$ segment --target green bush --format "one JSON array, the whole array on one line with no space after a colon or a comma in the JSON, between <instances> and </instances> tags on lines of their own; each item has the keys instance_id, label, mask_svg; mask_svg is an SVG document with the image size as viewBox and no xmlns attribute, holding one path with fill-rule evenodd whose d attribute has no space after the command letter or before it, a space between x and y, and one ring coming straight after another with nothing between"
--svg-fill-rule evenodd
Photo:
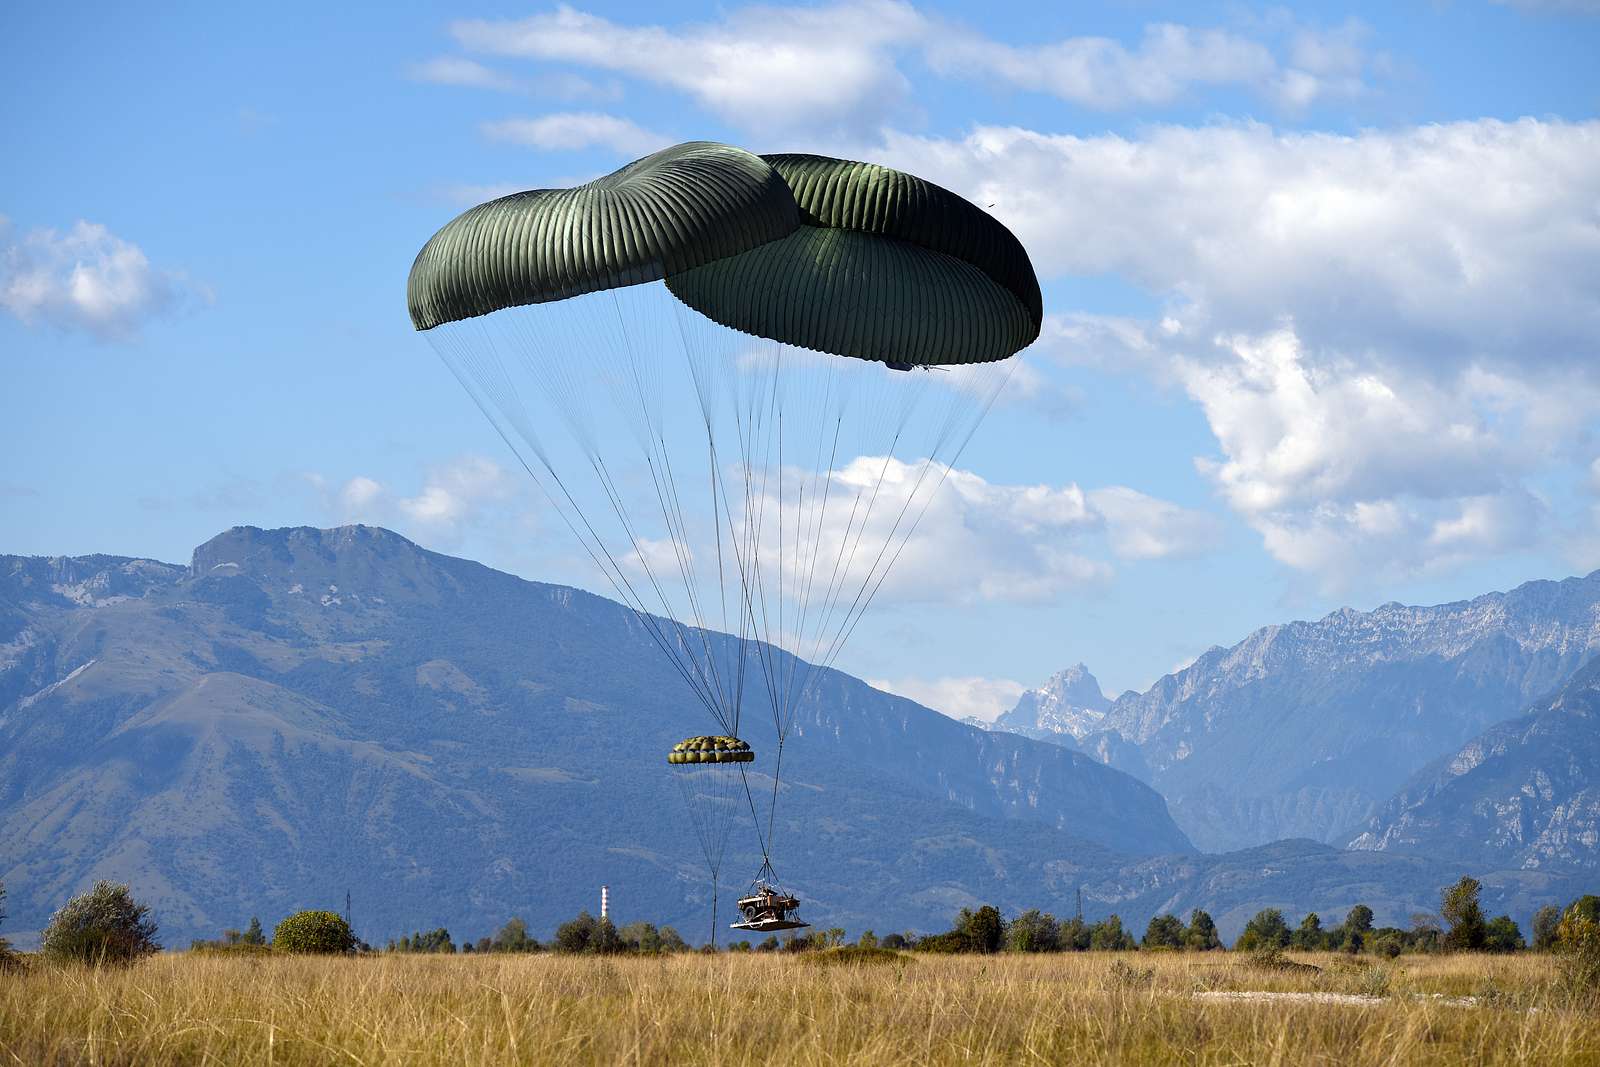
<instances>
[{"instance_id":1,"label":"green bush","mask_svg":"<svg viewBox=\"0 0 1600 1067\"><path fill-rule=\"evenodd\" d=\"M1546 905L1537 911L1532 922L1533 938L1533 948L1537 951L1552 951L1557 945L1557 930L1562 917L1562 909L1554 905Z\"/></svg>"},{"instance_id":2,"label":"green bush","mask_svg":"<svg viewBox=\"0 0 1600 1067\"><path fill-rule=\"evenodd\" d=\"M1293 936L1279 909L1267 908L1260 911L1248 921L1234 947L1236 951L1253 952L1257 950L1283 949L1289 946Z\"/></svg>"},{"instance_id":3,"label":"green bush","mask_svg":"<svg viewBox=\"0 0 1600 1067\"><path fill-rule=\"evenodd\" d=\"M95 965L131 963L146 955L159 951L161 947L156 940L157 924L150 918L148 906L134 901L129 886L100 880L87 892L74 897L51 917L41 937L41 953L46 959Z\"/></svg>"},{"instance_id":4,"label":"green bush","mask_svg":"<svg viewBox=\"0 0 1600 1067\"><path fill-rule=\"evenodd\" d=\"M585 910L579 916L560 925L557 929L553 946L557 952L573 954L609 954L621 951L623 947L616 928L609 917L596 918Z\"/></svg>"},{"instance_id":5,"label":"green bush","mask_svg":"<svg viewBox=\"0 0 1600 1067\"><path fill-rule=\"evenodd\" d=\"M1171 914L1163 914L1153 917L1148 924L1143 940L1143 947L1147 949L1163 949L1178 950L1183 948L1185 931L1179 919Z\"/></svg>"},{"instance_id":6,"label":"green bush","mask_svg":"<svg viewBox=\"0 0 1600 1067\"><path fill-rule=\"evenodd\" d=\"M1126 932L1118 915L1113 914L1089 927L1089 948L1094 951L1133 951L1137 946L1131 934Z\"/></svg>"},{"instance_id":7,"label":"green bush","mask_svg":"<svg viewBox=\"0 0 1600 1067\"><path fill-rule=\"evenodd\" d=\"M1189 923L1184 932L1184 947L1191 950L1202 951L1218 950L1223 947L1213 919L1208 912L1197 908L1192 911Z\"/></svg>"},{"instance_id":8,"label":"green bush","mask_svg":"<svg viewBox=\"0 0 1600 1067\"><path fill-rule=\"evenodd\" d=\"M272 943L274 949L290 953L333 954L350 953L356 949L356 941L348 925L342 917L334 913L321 910L305 910L285 918L275 928Z\"/></svg>"},{"instance_id":9,"label":"green bush","mask_svg":"<svg viewBox=\"0 0 1600 1067\"><path fill-rule=\"evenodd\" d=\"M1305 916L1297 929L1291 936L1291 947L1304 951L1314 951L1323 949L1327 942L1327 934L1323 929L1319 915L1315 912L1310 912Z\"/></svg>"},{"instance_id":10,"label":"green bush","mask_svg":"<svg viewBox=\"0 0 1600 1067\"><path fill-rule=\"evenodd\" d=\"M1441 897L1441 914L1449 925L1444 937L1444 948L1454 951L1482 951L1487 945L1487 923L1480 906L1481 882L1464 875L1455 885L1443 891Z\"/></svg>"},{"instance_id":11,"label":"green bush","mask_svg":"<svg viewBox=\"0 0 1600 1067\"><path fill-rule=\"evenodd\" d=\"M1006 924L1006 947L1011 952L1054 952L1060 948L1060 926L1054 916L1031 908ZM861 944L868 944L863 936ZM873 944L878 944L875 938Z\"/></svg>"},{"instance_id":12,"label":"green bush","mask_svg":"<svg viewBox=\"0 0 1600 1067\"><path fill-rule=\"evenodd\" d=\"M1495 953L1510 953L1526 948L1526 942L1517 924L1507 915L1502 915L1488 922L1485 928L1484 950Z\"/></svg>"},{"instance_id":13,"label":"green bush","mask_svg":"<svg viewBox=\"0 0 1600 1067\"><path fill-rule=\"evenodd\" d=\"M1389 959L1397 958L1405 950L1405 941L1402 933L1397 930L1387 929L1374 934L1369 946L1372 954Z\"/></svg>"},{"instance_id":14,"label":"green bush","mask_svg":"<svg viewBox=\"0 0 1600 1067\"><path fill-rule=\"evenodd\" d=\"M1600 898L1591 895L1581 898L1567 909L1557 928L1555 948L1562 956L1562 968L1565 979L1573 991L1591 997L1600 995Z\"/></svg>"}]
</instances>

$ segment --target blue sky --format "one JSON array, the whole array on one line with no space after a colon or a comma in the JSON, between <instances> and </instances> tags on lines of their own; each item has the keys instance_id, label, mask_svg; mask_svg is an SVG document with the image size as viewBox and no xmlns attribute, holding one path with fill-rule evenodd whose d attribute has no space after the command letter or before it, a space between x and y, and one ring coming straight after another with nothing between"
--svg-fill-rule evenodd
<instances>
[{"instance_id":1,"label":"blue sky","mask_svg":"<svg viewBox=\"0 0 1600 1067\"><path fill-rule=\"evenodd\" d=\"M269 12L218 5L9 7L0 17L0 446L0 551L30 554L118 553L177 560L225 526L379 522L440 550L600 591L484 419L405 318L403 281L419 245L457 210L501 191L583 181L664 143L695 138L881 160L977 198L1018 233L1040 267L1048 321L1019 385L960 461L999 515L1028 492L1062 504L1052 519L1018 518L969 565L1034 572L1031 589L879 603L838 664L952 712L990 715L1057 668L1082 659L1115 694L1266 623L1392 600L1434 602L1600 567L1600 362L1600 76L1600 4L1425 2L1284 7L1131 1L1117 4L529 5L275 5Z\"/></svg>"}]
</instances>

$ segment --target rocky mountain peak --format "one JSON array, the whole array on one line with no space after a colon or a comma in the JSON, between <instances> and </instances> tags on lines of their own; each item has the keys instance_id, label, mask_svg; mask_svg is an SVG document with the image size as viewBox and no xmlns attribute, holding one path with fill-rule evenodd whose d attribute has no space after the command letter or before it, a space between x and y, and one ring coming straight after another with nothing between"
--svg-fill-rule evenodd
<instances>
[{"instance_id":1,"label":"rocky mountain peak","mask_svg":"<svg viewBox=\"0 0 1600 1067\"><path fill-rule=\"evenodd\" d=\"M190 566L191 577L198 578L228 574L264 577L278 575L297 566L316 568L334 565L342 557L376 556L389 559L399 556L420 556L425 551L402 536L381 528L362 525L348 525L327 529L296 527L267 530L251 526L234 527L214 537L195 549Z\"/></svg>"},{"instance_id":2,"label":"rocky mountain peak","mask_svg":"<svg viewBox=\"0 0 1600 1067\"><path fill-rule=\"evenodd\" d=\"M1084 663L1079 662L1053 675L1041 689L1053 699L1078 708L1102 711L1109 707L1110 701L1104 694L1099 683Z\"/></svg>"},{"instance_id":3,"label":"rocky mountain peak","mask_svg":"<svg viewBox=\"0 0 1600 1067\"><path fill-rule=\"evenodd\" d=\"M1079 739L1096 728L1111 704L1093 674L1080 662L1053 675L1043 686L1026 691L1012 710L1000 716L994 723L994 728L1036 737L1067 735Z\"/></svg>"}]
</instances>

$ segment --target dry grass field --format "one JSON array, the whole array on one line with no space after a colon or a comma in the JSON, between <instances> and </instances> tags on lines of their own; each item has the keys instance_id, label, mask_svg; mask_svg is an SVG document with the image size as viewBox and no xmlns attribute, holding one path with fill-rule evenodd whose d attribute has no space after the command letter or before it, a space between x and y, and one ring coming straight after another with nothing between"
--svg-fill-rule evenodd
<instances>
[{"instance_id":1,"label":"dry grass field","mask_svg":"<svg viewBox=\"0 0 1600 1067\"><path fill-rule=\"evenodd\" d=\"M1562 996L1555 963L1549 957L1404 957L1390 964L1326 955L1292 957L1322 970L1264 968L1241 954L1089 954L1023 957L917 956L891 963L833 964L809 955L634 958L386 955L362 958L246 958L169 953L127 969L32 968L0 976L0 1064L85 1064L828 1064L1600 1064L1600 1016ZM1295 998L1222 996L1245 991L1302 994Z\"/></svg>"}]
</instances>

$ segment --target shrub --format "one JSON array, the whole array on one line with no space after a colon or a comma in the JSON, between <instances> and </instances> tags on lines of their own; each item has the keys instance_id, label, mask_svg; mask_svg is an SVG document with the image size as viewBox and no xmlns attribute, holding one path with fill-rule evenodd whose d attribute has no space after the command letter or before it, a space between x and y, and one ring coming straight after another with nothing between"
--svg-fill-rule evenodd
<instances>
[{"instance_id":1,"label":"shrub","mask_svg":"<svg viewBox=\"0 0 1600 1067\"><path fill-rule=\"evenodd\" d=\"M1358 992L1363 995L1382 998L1390 994L1392 987L1392 975L1389 967L1375 966L1366 969L1358 981Z\"/></svg>"},{"instance_id":2,"label":"shrub","mask_svg":"<svg viewBox=\"0 0 1600 1067\"><path fill-rule=\"evenodd\" d=\"M1526 944L1519 927L1508 915L1502 915L1489 922L1485 929L1484 950L1496 953L1509 953L1525 948Z\"/></svg>"},{"instance_id":3,"label":"shrub","mask_svg":"<svg viewBox=\"0 0 1600 1067\"><path fill-rule=\"evenodd\" d=\"M555 936L554 947L558 952L576 954L606 954L619 951L621 944L616 928L608 917L596 918L584 910L578 917L560 925Z\"/></svg>"},{"instance_id":4,"label":"shrub","mask_svg":"<svg viewBox=\"0 0 1600 1067\"><path fill-rule=\"evenodd\" d=\"M1363 904L1356 904L1347 914L1341 926L1330 932L1327 941L1327 948L1345 952L1349 954L1357 954L1364 950L1372 932L1374 914L1371 908Z\"/></svg>"},{"instance_id":5,"label":"shrub","mask_svg":"<svg viewBox=\"0 0 1600 1067\"><path fill-rule=\"evenodd\" d=\"M1058 941L1060 949L1064 951L1088 951L1091 947L1091 928L1081 918L1075 917L1060 923Z\"/></svg>"},{"instance_id":6,"label":"shrub","mask_svg":"<svg viewBox=\"0 0 1600 1067\"><path fill-rule=\"evenodd\" d=\"M540 948L539 942L528 934L526 923L519 917L511 917L492 938L481 938L477 945L478 951L515 952L537 952Z\"/></svg>"},{"instance_id":7,"label":"shrub","mask_svg":"<svg viewBox=\"0 0 1600 1067\"><path fill-rule=\"evenodd\" d=\"M1327 941L1327 936L1322 928L1320 918L1316 912L1306 914L1297 930L1293 933L1291 941L1294 948L1304 951L1313 951L1322 949Z\"/></svg>"},{"instance_id":8,"label":"shrub","mask_svg":"<svg viewBox=\"0 0 1600 1067\"><path fill-rule=\"evenodd\" d=\"M1320 973L1321 968L1291 960L1285 955L1283 947L1273 943L1259 945L1249 951L1249 965L1260 969L1292 973L1315 974Z\"/></svg>"},{"instance_id":9,"label":"shrub","mask_svg":"<svg viewBox=\"0 0 1600 1067\"><path fill-rule=\"evenodd\" d=\"M1405 947L1404 935L1400 930L1386 929L1375 934L1370 943L1370 949L1376 955L1389 959L1393 959L1401 955Z\"/></svg>"},{"instance_id":10,"label":"shrub","mask_svg":"<svg viewBox=\"0 0 1600 1067\"><path fill-rule=\"evenodd\" d=\"M1136 990L1150 987L1153 983L1155 973L1153 968L1137 968L1118 958L1112 965L1107 974L1107 983L1112 989L1127 990Z\"/></svg>"},{"instance_id":11,"label":"shrub","mask_svg":"<svg viewBox=\"0 0 1600 1067\"><path fill-rule=\"evenodd\" d=\"M442 927L425 933L418 930L409 936L403 936L399 942L390 942L387 947L389 951L416 953L437 953L452 954L456 951L456 947L447 929Z\"/></svg>"},{"instance_id":12,"label":"shrub","mask_svg":"<svg viewBox=\"0 0 1600 1067\"><path fill-rule=\"evenodd\" d=\"M1007 926L996 907L986 904L975 911L969 908L962 908L952 929L942 933L928 935L917 940L915 946L918 951L941 953L996 953L1006 944Z\"/></svg>"},{"instance_id":13,"label":"shrub","mask_svg":"<svg viewBox=\"0 0 1600 1067\"><path fill-rule=\"evenodd\" d=\"M1415 951L1431 953L1438 952L1442 944L1442 931L1435 916L1425 913L1418 913L1412 915L1412 926L1408 939L1409 944Z\"/></svg>"},{"instance_id":14,"label":"shrub","mask_svg":"<svg viewBox=\"0 0 1600 1067\"><path fill-rule=\"evenodd\" d=\"M1537 911L1532 921L1533 943L1532 947L1537 951L1549 951L1554 949L1556 945L1558 927L1562 917L1562 910L1554 905L1546 905Z\"/></svg>"},{"instance_id":15,"label":"shrub","mask_svg":"<svg viewBox=\"0 0 1600 1067\"><path fill-rule=\"evenodd\" d=\"M1183 947L1184 930L1180 921L1170 913L1154 916L1148 924L1143 940L1143 947L1147 949L1168 949L1177 950Z\"/></svg>"},{"instance_id":16,"label":"shrub","mask_svg":"<svg viewBox=\"0 0 1600 1067\"><path fill-rule=\"evenodd\" d=\"M156 940L157 924L150 918L148 906L135 902L127 885L100 880L87 892L73 898L52 916L42 935L40 952L48 959L86 963L92 965L130 963L161 948Z\"/></svg>"},{"instance_id":17,"label":"shrub","mask_svg":"<svg viewBox=\"0 0 1600 1067\"><path fill-rule=\"evenodd\" d=\"M1600 898L1591 895L1580 899L1567 909L1557 929L1556 947L1563 957L1563 975L1573 992L1589 996L1600 993Z\"/></svg>"},{"instance_id":18,"label":"shrub","mask_svg":"<svg viewBox=\"0 0 1600 1067\"><path fill-rule=\"evenodd\" d=\"M1280 910L1275 908L1268 908L1260 911L1248 921L1235 945L1236 951L1251 951L1274 948L1281 949L1289 946L1292 936Z\"/></svg>"},{"instance_id":19,"label":"shrub","mask_svg":"<svg viewBox=\"0 0 1600 1067\"><path fill-rule=\"evenodd\" d=\"M325 954L337 954L353 952L356 947L356 941L343 917L329 911L317 910L305 910L285 918L275 928L272 943L274 949L292 953Z\"/></svg>"},{"instance_id":20,"label":"shrub","mask_svg":"<svg viewBox=\"0 0 1600 1067\"><path fill-rule=\"evenodd\" d=\"M232 953L246 955L266 954L271 951L263 932L259 918L252 916L247 928L244 932L234 929L224 930L221 939L196 939L191 942L190 951L213 954L223 954Z\"/></svg>"},{"instance_id":21,"label":"shrub","mask_svg":"<svg viewBox=\"0 0 1600 1067\"><path fill-rule=\"evenodd\" d=\"M1004 943L1005 925L999 910L990 904L973 911L963 908L956 925L956 932L962 935L967 945L967 951L986 953L998 952Z\"/></svg>"},{"instance_id":22,"label":"shrub","mask_svg":"<svg viewBox=\"0 0 1600 1067\"><path fill-rule=\"evenodd\" d=\"M628 923L617 931L618 950L645 955L654 955L689 951L689 947L672 926L657 927L649 922ZM731 943L728 950L737 951ZM746 951L751 946L746 942Z\"/></svg>"},{"instance_id":23,"label":"shrub","mask_svg":"<svg viewBox=\"0 0 1600 1067\"><path fill-rule=\"evenodd\" d=\"M1054 952L1060 948L1060 925L1053 916L1033 909L1024 912L1007 925L1007 949L1016 952Z\"/></svg>"},{"instance_id":24,"label":"shrub","mask_svg":"<svg viewBox=\"0 0 1600 1067\"><path fill-rule=\"evenodd\" d=\"M1478 951L1485 947L1487 936L1487 925L1480 906L1481 884L1475 879L1464 876L1453 886L1443 892L1441 899L1441 914L1449 925L1444 937L1445 949L1455 951Z\"/></svg>"},{"instance_id":25,"label":"shrub","mask_svg":"<svg viewBox=\"0 0 1600 1067\"><path fill-rule=\"evenodd\" d=\"M1188 925L1184 932L1184 947L1190 950L1201 951L1218 950L1222 948L1222 943L1213 919L1208 912L1197 908L1192 911Z\"/></svg>"},{"instance_id":26,"label":"shrub","mask_svg":"<svg viewBox=\"0 0 1600 1067\"><path fill-rule=\"evenodd\" d=\"M1089 928L1089 948L1095 951L1123 951L1132 950L1137 947L1132 935L1126 932L1118 915L1113 914Z\"/></svg>"}]
</instances>

